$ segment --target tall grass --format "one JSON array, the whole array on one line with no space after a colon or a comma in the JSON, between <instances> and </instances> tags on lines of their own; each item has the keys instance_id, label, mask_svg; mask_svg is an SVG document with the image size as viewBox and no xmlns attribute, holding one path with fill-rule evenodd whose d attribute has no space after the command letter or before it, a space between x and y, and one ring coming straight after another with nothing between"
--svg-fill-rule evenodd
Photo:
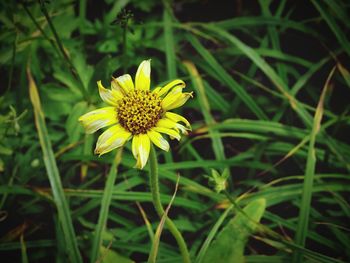
<instances>
[{"instance_id":1,"label":"tall grass","mask_svg":"<svg viewBox=\"0 0 350 263\"><path fill-rule=\"evenodd\" d=\"M0 253L4 261L38 262L42 261L73 262L181 262L182 258L176 241L188 247L191 261L205 262L214 258L218 262L348 262L350 258L349 222L350 212L349 200L350 182L349 108L350 84L349 4L345 1L309 1L302 4L292 1L223 2L207 1L106 1L99 3L80 1L2 2L0 12L1 62L4 90L0 98L0 195ZM158 166L159 196L152 195L149 185L149 170L154 171L154 166L139 170L133 169L135 161L127 143L122 153L115 152L99 157L93 154L96 135L86 135L78 122L79 116L102 105L96 85L98 79L107 85L112 78L134 70L143 59L152 59L152 87L161 86L170 80L181 78L187 83L186 90L194 92L194 96L180 112L192 123L192 131L178 143L171 140L171 150L167 153L157 150ZM208 182L214 170L220 176L227 167L229 174L225 194L216 192ZM125 27L120 27L120 14L124 8L132 12ZM157 198L159 212L151 204ZM183 236L171 235L176 231Z\"/></svg>"}]
</instances>

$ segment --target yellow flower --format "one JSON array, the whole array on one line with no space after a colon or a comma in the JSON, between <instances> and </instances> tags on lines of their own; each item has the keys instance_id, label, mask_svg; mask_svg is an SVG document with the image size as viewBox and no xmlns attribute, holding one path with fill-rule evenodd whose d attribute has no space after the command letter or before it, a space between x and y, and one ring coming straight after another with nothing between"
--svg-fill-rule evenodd
<instances>
[{"instance_id":1,"label":"yellow flower","mask_svg":"<svg viewBox=\"0 0 350 263\"><path fill-rule=\"evenodd\" d=\"M192 93L183 93L182 91L186 84L181 80L177 79L162 87L158 87L150 92L150 77L151 69L150 60L145 60L139 65L135 79L135 87L130 75L126 74L117 78L113 78L111 82L111 89L104 88L100 80L97 82L100 96L110 106L98 109L85 114L79 118L85 128L87 133L93 133L102 128L113 125L100 135L96 144L95 153L101 155L111 151L125 144L128 140L132 139L132 152L136 160L136 167L142 169L147 162L149 155L151 142L165 151L169 151L169 144L160 133L166 134L173 138L180 140L180 133L187 134L187 130L191 128L189 122L183 117L175 113L168 111L181 106L192 96Z\"/></svg>"}]
</instances>

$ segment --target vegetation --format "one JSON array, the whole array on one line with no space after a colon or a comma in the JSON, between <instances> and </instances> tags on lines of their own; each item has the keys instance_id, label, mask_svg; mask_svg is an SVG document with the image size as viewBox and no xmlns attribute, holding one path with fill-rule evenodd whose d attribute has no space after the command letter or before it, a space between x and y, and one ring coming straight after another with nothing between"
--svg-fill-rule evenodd
<instances>
[{"instance_id":1,"label":"vegetation","mask_svg":"<svg viewBox=\"0 0 350 263\"><path fill-rule=\"evenodd\" d=\"M350 172L350 77L349 2L340 0L280 1L163 1L151 0L59 1L0 1L2 86L0 101L0 253L2 262L222 262L350 262L349 210ZM87 135L78 120L83 114L106 105L99 97L97 80L108 86L112 78L128 72L133 77L139 64L146 59L152 59L151 88L162 86L175 79L183 79L187 85L185 90L194 94L184 107L174 110L191 122L192 131L179 141L169 139L171 149L167 152L152 148L150 158L143 170L136 169L130 142L124 148L99 156L93 153L100 131Z\"/></svg>"}]
</instances>

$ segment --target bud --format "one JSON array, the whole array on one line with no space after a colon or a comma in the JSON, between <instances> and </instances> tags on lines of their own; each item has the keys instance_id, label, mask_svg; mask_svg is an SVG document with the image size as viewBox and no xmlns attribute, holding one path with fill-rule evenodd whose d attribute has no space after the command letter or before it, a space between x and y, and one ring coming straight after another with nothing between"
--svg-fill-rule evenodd
<instances>
[{"instance_id":1,"label":"bud","mask_svg":"<svg viewBox=\"0 0 350 263\"><path fill-rule=\"evenodd\" d=\"M225 168L221 175L217 170L213 169L211 169L211 176L205 176L208 177L208 182L209 186L213 187L215 191L215 192L219 193L224 190L226 189L227 183L227 179L229 175L228 170L229 169Z\"/></svg>"}]
</instances>

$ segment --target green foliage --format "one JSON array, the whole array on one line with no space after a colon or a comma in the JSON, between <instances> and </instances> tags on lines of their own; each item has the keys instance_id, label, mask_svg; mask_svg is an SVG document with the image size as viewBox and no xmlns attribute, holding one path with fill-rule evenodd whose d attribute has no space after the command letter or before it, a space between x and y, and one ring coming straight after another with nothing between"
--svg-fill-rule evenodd
<instances>
[{"instance_id":1,"label":"green foliage","mask_svg":"<svg viewBox=\"0 0 350 263\"><path fill-rule=\"evenodd\" d=\"M257 199L248 204L243 210L244 213L238 212L238 214L226 224L224 228L217 234L217 237L210 246L207 251L202 262L204 263L208 262L231 262L235 262L239 263L244 262L244 251L246 243L250 235L254 233L258 223L263 215L266 205L265 199Z\"/></svg>"},{"instance_id":2,"label":"green foliage","mask_svg":"<svg viewBox=\"0 0 350 263\"><path fill-rule=\"evenodd\" d=\"M345 0L279 1L178 1L136 0L64 1L0 1L0 57L2 84L0 103L0 251L2 261L42 262L55 261L144 262L148 259L160 219L151 204L152 198L148 184L148 166L142 171L134 169L134 159L129 149L123 151L116 174L115 152L99 157L92 153L99 133L87 136L77 120L82 114L104 105L98 95L97 80L108 86L112 78L134 71L143 59L152 59L152 87L161 86L177 77L183 79L194 96L179 112L192 123L192 131L179 142L171 141L170 152L157 151L159 175L160 204L165 208L171 203L169 217L183 237L194 262L240 261L249 262L312 262L350 262L349 222L350 120L349 111L350 83L349 4ZM181 255L175 240L165 224L152 257L159 262L181 262ZM172 203L172 198L179 174L179 188Z\"/></svg>"}]
</instances>

